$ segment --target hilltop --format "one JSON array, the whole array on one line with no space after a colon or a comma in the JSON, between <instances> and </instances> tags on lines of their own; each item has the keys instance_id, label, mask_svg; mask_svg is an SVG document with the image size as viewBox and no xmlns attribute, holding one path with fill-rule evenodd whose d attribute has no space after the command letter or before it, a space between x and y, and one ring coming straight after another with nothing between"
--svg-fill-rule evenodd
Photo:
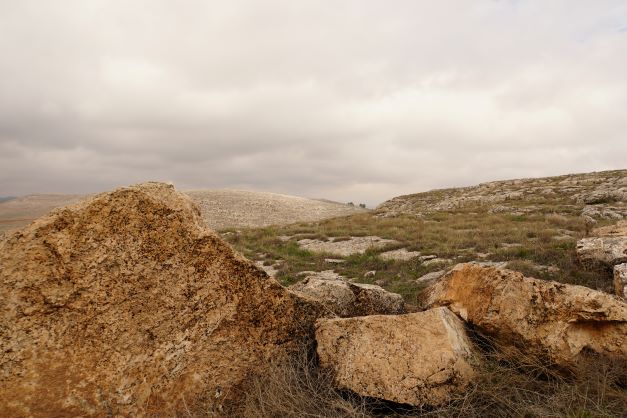
<instances>
[{"instance_id":1,"label":"hilltop","mask_svg":"<svg viewBox=\"0 0 627 418\"><path fill-rule=\"evenodd\" d=\"M540 178L531 178L489 182L470 187L442 189L396 197L383 203L377 207L377 213L381 216L416 215L421 216L434 212L453 211L476 208L485 210L489 213L503 213L515 215L550 213L569 215L578 213L591 219L622 219L627 217L627 170L608 171Z\"/></svg>"},{"instance_id":2,"label":"hilltop","mask_svg":"<svg viewBox=\"0 0 627 418\"><path fill-rule=\"evenodd\" d=\"M240 228L261 227L273 225L284 225L299 222L311 222L341 216L364 212L362 209L336 202L274 193L224 189L218 190L193 190L184 192L198 205L205 220L210 228L220 230L231 228Z\"/></svg>"},{"instance_id":3,"label":"hilltop","mask_svg":"<svg viewBox=\"0 0 627 418\"><path fill-rule=\"evenodd\" d=\"M200 207L203 218L209 227L216 230L232 228L263 227L273 225L284 225L297 222L308 222L363 212L364 210L341 203L273 193L222 189L216 190L196 190L185 192ZM0 203L0 232L20 228L56 208L75 203L90 196L88 195L52 194L36 194L16 198Z\"/></svg>"}]
</instances>

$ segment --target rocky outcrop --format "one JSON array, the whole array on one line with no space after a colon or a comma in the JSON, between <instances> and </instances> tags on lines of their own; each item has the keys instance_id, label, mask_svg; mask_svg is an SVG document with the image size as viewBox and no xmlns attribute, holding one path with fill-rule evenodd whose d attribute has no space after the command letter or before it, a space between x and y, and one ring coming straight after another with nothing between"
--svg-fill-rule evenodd
<instances>
[{"instance_id":1,"label":"rocky outcrop","mask_svg":"<svg viewBox=\"0 0 627 418\"><path fill-rule=\"evenodd\" d=\"M593 231L594 237L584 238L578 241L576 250L579 260L583 263L588 264L593 263L611 266L625 262L627 262L627 222L621 222L607 227L598 228Z\"/></svg>"},{"instance_id":2,"label":"rocky outcrop","mask_svg":"<svg viewBox=\"0 0 627 418\"><path fill-rule=\"evenodd\" d=\"M616 219L625 219L627 215L627 169L601 172L576 174L555 177L518 179L485 183L470 187L443 189L396 197L381 204L375 210L377 217L388 217L413 215L421 217L429 213L455 211L460 209L479 206L484 208L490 213L502 213L518 216L534 213L546 213L546 208L551 208L551 212L570 214L574 208L582 211L581 216L594 222L595 218Z\"/></svg>"},{"instance_id":3,"label":"rocky outcrop","mask_svg":"<svg viewBox=\"0 0 627 418\"><path fill-rule=\"evenodd\" d=\"M290 287L291 290L304 294L321 302L328 310L341 317L349 317L382 314L401 314L405 312L404 302L402 296L387 291L379 286L349 282L340 278L323 278L314 275L306 278Z\"/></svg>"},{"instance_id":4,"label":"rocky outcrop","mask_svg":"<svg viewBox=\"0 0 627 418\"><path fill-rule=\"evenodd\" d=\"M623 298L627 299L627 263L623 263L618 265L614 266L613 270L614 278L614 288L617 295Z\"/></svg>"},{"instance_id":5,"label":"rocky outcrop","mask_svg":"<svg viewBox=\"0 0 627 418\"><path fill-rule=\"evenodd\" d=\"M614 296L584 287L528 278L517 272L503 269L487 268L471 264L460 264L440 280L424 291L419 297L420 304L428 308L446 306L484 334L492 337L505 346L514 345L525 352L545 357L560 365L568 365L585 349L607 355L627 357L627 304Z\"/></svg>"},{"instance_id":6,"label":"rocky outcrop","mask_svg":"<svg viewBox=\"0 0 627 418\"><path fill-rule=\"evenodd\" d=\"M0 242L0 417L41 416L145 416L154 413L169 415L203 397L208 410L219 410L221 405L234 399L245 376L262 370L267 361L288 352L313 335L313 323L324 309L318 303L291 293L234 251L215 234L205 229L198 210L189 199L166 184L149 183L116 190L56 211Z\"/></svg>"},{"instance_id":7,"label":"rocky outcrop","mask_svg":"<svg viewBox=\"0 0 627 418\"><path fill-rule=\"evenodd\" d=\"M316 326L317 350L321 366L331 370L338 388L348 389L360 395L418 406L425 405L438 405L447 401L452 394L463 391L473 377L471 344L465 332L463 323L447 308L438 308L424 312L395 316L373 316L343 319L320 319Z\"/></svg>"}]
</instances>

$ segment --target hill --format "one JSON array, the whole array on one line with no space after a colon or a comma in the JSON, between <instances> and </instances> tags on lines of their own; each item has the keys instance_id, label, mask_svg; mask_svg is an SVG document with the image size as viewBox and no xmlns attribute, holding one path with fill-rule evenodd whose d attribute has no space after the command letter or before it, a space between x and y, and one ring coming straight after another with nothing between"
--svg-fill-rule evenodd
<instances>
[{"instance_id":1,"label":"hill","mask_svg":"<svg viewBox=\"0 0 627 418\"><path fill-rule=\"evenodd\" d=\"M576 251L577 241L591 234L594 228L612 224L627 217L627 170L611 171L532 179L524 179L490 182L471 187L445 189L397 197L384 203L374 210L342 218L249 230L230 234L227 239L248 257L256 261L286 286L312 274L338 275L355 282L378 285L404 296L408 304L414 303L416 295L432 280L456 263L473 262L506 267L537 278L587 286L598 290L613 291L611 270L581 264Z\"/></svg>"},{"instance_id":2,"label":"hill","mask_svg":"<svg viewBox=\"0 0 627 418\"><path fill-rule=\"evenodd\" d=\"M341 203L273 193L233 190L195 190L186 192L199 206L204 219L210 228L218 230L230 228L261 227L272 225L283 225L301 221L308 222L363 212L364 210L346 205ZM37 194L16 198L0 203L0 232L20 228L56 208L74 203L88 196L84 195L54 194Z\"/></svg>"},{"instance_id":3,"label":"hill","mask_svg":"<svg viewBox=\"0 0 627 418\"><path fill-rule=\"evenodd\" d=\"M412 215L422 216L428 213L476 208L487 210L490 213L505 213L515 215L546 213L555 213L567 215L579 213L590 218L621 219L627 217L627 169L541 178L518 179L485 183L470 187L442 189L396 197L378 206L377 213L381 216Z\"/></svg>"},{"instance_id":4,"label":"hill","mask_svg":"<svg viewBox=\"0 0 627 418\"><path fill-rule=\"evenodd\" d=\"M209 227L216 230L221 230L230 228L259 227L274 225L284 225L299 222L312 222L330 218L364 212L364 210L340 203L326 200L319 200L295 196L272 193L223 189L221 190L194 190L185 192L199 207Z\"/></svg>"}]
</instances>

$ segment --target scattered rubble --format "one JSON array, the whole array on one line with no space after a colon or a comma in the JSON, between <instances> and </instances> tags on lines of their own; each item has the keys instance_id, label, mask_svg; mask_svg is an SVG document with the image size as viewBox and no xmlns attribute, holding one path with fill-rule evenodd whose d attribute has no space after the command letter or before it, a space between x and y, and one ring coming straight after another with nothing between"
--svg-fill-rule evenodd
<instances>
[{"instance_id":1,"label":"scattered rubble","mask_svg":"<svg viewBox=\"0 0 627 418\"><path fill-rule=\"evenodd\" d=\"M409 251L405 248L401 248L399 249L393 250L381 253L378 256L385 260L390 260L407 261L417 257L421 255L421 253L416 251Z\"/></svg>"}]
</instances>

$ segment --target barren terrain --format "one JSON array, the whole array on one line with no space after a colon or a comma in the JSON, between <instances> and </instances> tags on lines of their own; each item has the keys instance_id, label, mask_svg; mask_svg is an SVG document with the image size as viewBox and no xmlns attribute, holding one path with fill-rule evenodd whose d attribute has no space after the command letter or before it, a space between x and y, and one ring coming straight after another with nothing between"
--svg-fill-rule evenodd
<instances>
[{"instance_id":1,"label":"barren terrain","mask_svg":"<svg viewBox=\"0 0 627 418\"><path fill-rule=\"evenodd\" d=\"M186 192L198 205L208 226L213 229L264 227L272 225L283 225L299 222L308 222L365 212L365 210L341 203L273 193L220 189L218 190L195 190ZM88 196L82 195L54 194L37 194L16 198L0 203L0 233L20 228L56 208L76 202Z\"/></svg>"},{"instance_id":2,"label":"barren terrain","mask_svg":"<svg viewBox=\"0 0 627 418\"><path fill-rule=\"evenodd\" d=\"M5 374L5 402L9 408L41 408L43 402L63 408L96 408L155 412L158 416L319 417L373 418L378 417L614 417L623 416L627 395L627 303L627 261L627 170L546 178L502 181L466 188L437 190L394 198L372 212L337 203L274 194L226 190L177 193L168 184L150 183L106 193L41 218L19 233L0 239L0 273L3 277L2 300L20 301L20 309L7 309L0 330L6 329L7 359L29 372L33 349L56 354L56 348L42 349L41 341L60 347L82 347L56 338L80 341L91 354L70 362L85 366L67 368L67 355L36 365L42 369L25 380L16 373ZM0 204L0 218L15 226L80 196L38 196L16 199ZM57 386L54 392L37 389L49 385L47 372L59 369L71 374L67 379L82 379L85 396L76 404L76 388ZM120 366L108 367L100 359L112 355ZM67 337L67 322L81 325L70 329L78 334ZM105 403L90 394L94 392L110 398ZM189 198L201 209L205 226ZM220 234L205 230L207 224Z\"/></svg>"}]
</instances>

